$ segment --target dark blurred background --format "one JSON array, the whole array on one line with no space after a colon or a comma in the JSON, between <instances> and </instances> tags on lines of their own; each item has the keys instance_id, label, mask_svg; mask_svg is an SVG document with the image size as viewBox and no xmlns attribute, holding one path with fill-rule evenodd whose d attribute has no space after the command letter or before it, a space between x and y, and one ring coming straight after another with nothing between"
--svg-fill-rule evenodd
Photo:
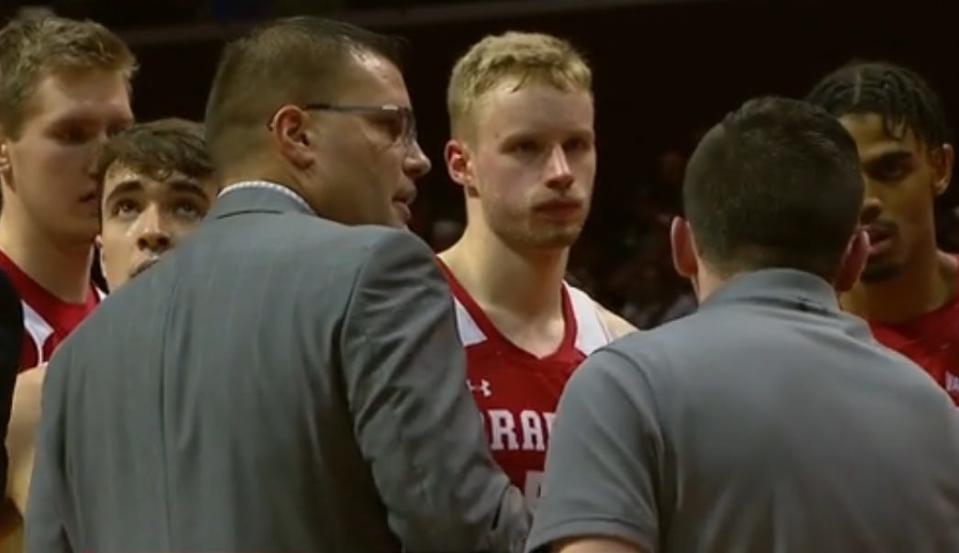
<instances>
[{"instance_id":1,"label":"dark blurred background","mask_svg":"<svg viewBox=\"0 0 959 553\"><path fill-rule=\"evenodd\" d=\"M593 212L582 239L574 249L570 278L641 327L651 326L689 310L693 303L686 285L674 276L669 260L666 225L679 208L679 190L686 158L703 131L748 97L765 94L802 96L822 74L853 58L878 58L908 65L923 74L942 95L951 125L955 130L959 75L954 66L959 44L951 3L903 2L696 0L215 0L64 0L44 3L0 0L0 18L6 19L21 10L52 10L63 16L93 18L122 33L140 58L141 69L134 83L135 109L139 120L175 115L200 119L220 46L262 18L307 13L335 17L409 39L406 75L417 114L422 144L435 168L422 182L413 229L437 248L458 236L463 216L461 193L447 178L441 155L448 128L444 96L447 77L454 60L483 35L512 29L548 32L567 38L585 52L594 69L600 161ZM947 250L959 249L959 226L955 210L959 190L953 189L940 202L940 239Z\"/></svg>"}]
</instances>

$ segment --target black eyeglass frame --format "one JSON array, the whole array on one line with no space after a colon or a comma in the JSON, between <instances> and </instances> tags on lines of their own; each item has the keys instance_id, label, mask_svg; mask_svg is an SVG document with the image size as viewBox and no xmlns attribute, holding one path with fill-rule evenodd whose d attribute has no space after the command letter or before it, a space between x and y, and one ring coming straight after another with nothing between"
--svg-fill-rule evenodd
<instances>
[{"instance_id":1,"label":"black eyeglass frame","mask_svg":"<svg viewBox=\"0 0 959 553\"><path fill-rule=\"evenodd\" d=\"M402 140L406 146L411 146L417 142L417 133L415 116L412 109L408 107L391 104L376 106L350 105L337 105L326 103L310 103L298 107L303 110L331 111L340 113L399 114L403 127L403 131L397 140ZM268 129L272 131L276 113L267 124Z\"/></svg>"}]
</instances>

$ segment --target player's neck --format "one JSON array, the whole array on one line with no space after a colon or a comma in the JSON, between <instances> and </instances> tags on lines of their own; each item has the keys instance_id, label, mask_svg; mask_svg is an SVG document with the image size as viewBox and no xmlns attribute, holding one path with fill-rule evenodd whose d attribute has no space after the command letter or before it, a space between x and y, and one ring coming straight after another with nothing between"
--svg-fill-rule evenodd
<instances>
[{"instance_id":1,"label":"player's neck","mask_svg":"<svg viewBox=\"0 0 959 553\"><path fill-rule=\"evenodd\" d=\"M933 249L931 254L922 256L897 275L884 281L866 284L860 281L854 288L842 296L842 303L844 308L870 321L887 324L898 324L908 322L937 309L949 302L956 294L957 264L955 259L948 254Z\"/></svg>"},{"instance_id":2,"label":"player's neck","mask_svg":"<svg viewBox=\"0 0 959 553\"><path fill-rule=\"evenodd\" d=\"M6 210L0 218L0 248L20 269L57 298L70 303L83 303L87 299L90 283L90 273L93 257L93 242L85 245L80 242L69 244L60 243L47 233L39 230L20 214L12 210Z\"/></svg>"},{"instance_id":3,"label":"player's neck","mask_svg":"<svg viewBox=\"0 0 959 553\"><path fill-rule=\"evenodd\" d=\"M490 233L481 235L468 227L460 241L441 255L459 282L479 305L490 311L507 311L517 317L533 323L562 317L562 296L561 289L568 257L568 248L533 251L518 251L509 247Z\"/></svg>"}]
</instances>

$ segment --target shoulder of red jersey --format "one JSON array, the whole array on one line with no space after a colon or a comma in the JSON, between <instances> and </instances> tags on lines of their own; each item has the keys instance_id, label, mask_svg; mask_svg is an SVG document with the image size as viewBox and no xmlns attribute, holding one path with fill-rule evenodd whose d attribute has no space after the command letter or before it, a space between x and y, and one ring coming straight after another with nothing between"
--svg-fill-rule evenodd
<instances>
[{"instance_id":1,"label":"shoulder of red jersey","mask_svg":"<svg viewBox=\"0 0 959 553\"><path fill-rule=\"evenodd\" d=\"M613 340L613 334L601 315L600 308L596 301L584 291L571 285L564 283L569 296L573 313L576 320L577 332L575 343L576 349L586 355L607 344Z\"/></svg>"}]
</instances>

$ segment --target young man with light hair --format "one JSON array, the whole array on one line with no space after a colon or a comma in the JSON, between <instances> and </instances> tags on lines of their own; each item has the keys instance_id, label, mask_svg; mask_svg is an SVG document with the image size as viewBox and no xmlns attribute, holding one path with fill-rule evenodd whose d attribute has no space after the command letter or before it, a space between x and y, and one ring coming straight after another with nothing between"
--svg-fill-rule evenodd
<instances>
[{"instance_id":1,"label":"young man with light hair","mask_svg":"<svg viewBox=\"0 0 959 553\"><path fill-rule=\"evenodd\" d=\"M99 225L96 185L88 170L97 151L109 136L131 125L133 118L130 105L130 80L137 66L134 56L120 38L98 23L53 17L15 19L0 29L0 259L0 266L22 302L23 320L22 346L16 369L22 373L18 379L7 440L11 467L20 466L24 440L32 441L32 426L17 414L37 410L43 371L30 369L46 364L55 349L100 302L100 294L90 280L95 240ZM21 420L27 423L31 431L22 433ZM15 517L3 516L5 528Z\"/></svg>"},{"instance_id":2,"label":"young man with light hair","mask_svg":"<svg viewBox=\"0 0 959 553\"><path fill-rule=\"evenodd\" d=\"M468 221L462 238L438 256L456 299L457 326L468 354L468 384L483 414L493 455L533 506L540 494L540 483L554 410L568 378L590 352L634 328L564 281L570 247L580 234L588 214L596 170L592 73L582 56L566 41L546 34L511 32L479 41L455 64L447 93L452 136L444 152L450 178L463 187Z\"/></svg>"},{"instance_id":3,"label":"young man with light hair","mask_svg":"<svg viewBox=\"0 0 959 553\"><path fill-rule=\"evenodd\" d=\"M16 19L0 30L0 187L3 199L0 215L0 267L12 281L24 303L24 344L19 365L21 371L47 362L55 349L99 302L99 295L90 280L99 215L96 183L88 171L100 146L113 134L132 124L129 88L135 65L134 56L120 38L97 23L51 17L35 19Z\"/></svg>"}]
</instances>

